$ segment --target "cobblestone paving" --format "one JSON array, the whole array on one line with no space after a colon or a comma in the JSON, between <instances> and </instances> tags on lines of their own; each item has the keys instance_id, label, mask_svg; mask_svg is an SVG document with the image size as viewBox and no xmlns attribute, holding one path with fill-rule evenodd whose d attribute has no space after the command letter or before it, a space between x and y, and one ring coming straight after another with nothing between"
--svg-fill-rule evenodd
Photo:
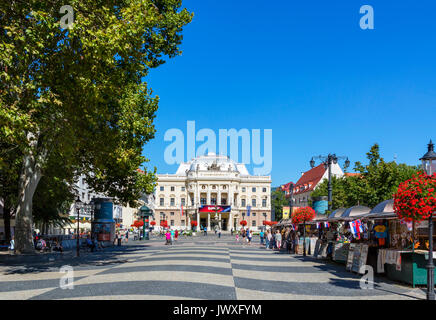
<instances>
[{"instance_id":1,"label":"cobblestone paving","mask_svg":"<svg viewBox=\"0 0 436 320\"><path fill-rule=\"evenodd\" d=\"M319 300L358 299L425 299L424 290L390 282L385 278L375 278L374 289L360 289L360 276L346 271L344 266L321 261L308 257L297 256L265 250L256 242L250 245L235 242L234 238L226 235L220 238L212 235L181 239L173 245L164 245L164 238L155 238L147 242L131 241L121 247L106 248L104 252L82 253L81 258L75 258L73 253L24 257L0 257L0 299L183 299L212 299L223 300L246 299L262 300L279 299ZM59 280L66 274L58 272L63 265L70 265L74 271L74 289L61 289Z\"/></svg>"}]
</instances>

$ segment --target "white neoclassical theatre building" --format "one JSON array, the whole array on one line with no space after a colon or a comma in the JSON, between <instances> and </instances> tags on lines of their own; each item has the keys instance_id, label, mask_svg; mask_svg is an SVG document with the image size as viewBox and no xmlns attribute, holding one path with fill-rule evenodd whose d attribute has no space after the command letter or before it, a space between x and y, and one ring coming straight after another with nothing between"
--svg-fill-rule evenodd
<instances>
[{"instance_id":1,"label":"white neoclassical theatre building","mask_svg":"<svg viewBox=\"0 0 436 320\"><path fill-rule=\"evenodd\" d=\"M175 174L159 174L155 194L155 212L156 226L160 226L160 221L166 220L169 227L180 229L191 229L191 221L196 220L198 226L202 228L206 227L209 231L219 227L223 232L242 228L239 221L243 220L247 221L247 227L254 230L258 230L265 220L271 220L271 176L256 176L250 175L244 164L237 163L225 156L209 154L181 163Z\"/></svg>"}]
</instances>

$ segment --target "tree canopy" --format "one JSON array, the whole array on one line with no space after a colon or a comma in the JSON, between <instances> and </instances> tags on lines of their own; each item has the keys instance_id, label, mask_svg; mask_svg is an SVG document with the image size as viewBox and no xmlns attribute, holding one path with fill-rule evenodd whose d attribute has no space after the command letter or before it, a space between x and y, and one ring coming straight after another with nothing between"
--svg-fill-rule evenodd
<instances>
[{"instance_id":1,"label":"tree canopy","mask_svg":"<svg viewBox=\"0 0 436 320\"><path fill-rule=\"evenodd\" d=\"M158 97L152 97L152 91L144 80L150 69L163 64L165 60L181 54L180 47L183 27L191 21L193 15L181 7L181 0L72 0L68 3L74 10L74 22L69 30L60 27L61 14L59 0L35 0L24 1L14 0L0 3L0 142L8 149L17 150L21 153L16 214L16 247L19 252L32 251L32 199L40 180L52 166L75 168L75 175L85 174L89 185L98 192L103 192L118 199L123 203L133 203L144 190L151 191L155 178L155 171L142 174L136 170L147 160L142 154L142 146L154 137L155 129L153 123L158 106ZM12 173L5 171L9 161L1 154L0 163L1 175Z\"/></svg>"},{"instance_id":2,"label":"tree canopy","mask_svg":"<svg viewBox=\"0 0 436 320\"><path fill-rule=\"evenodd\" d=\"M360 161L355 162L354 170L358 175L338 177L332 177L332 208L335 209L342 207L349 207L360 204L372 208L384 200L392 199L400 183L412 177L412 175L418 171L418 167L404 164L398 164L394 161L386 163L380 155L380 149L378 144L374 144L367 154L368 164L364 166ZM326 179L315 189L311 196L312 198L320 196L327 196L328 192L328 182Z\"/></svg>"}]
</instances>

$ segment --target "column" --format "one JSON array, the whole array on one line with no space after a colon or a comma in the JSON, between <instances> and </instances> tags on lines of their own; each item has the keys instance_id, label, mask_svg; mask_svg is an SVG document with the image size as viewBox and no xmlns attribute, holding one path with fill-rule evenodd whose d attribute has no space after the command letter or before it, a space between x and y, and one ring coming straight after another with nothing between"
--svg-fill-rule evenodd
<instances>
[{"instance_id":1,"label":"column","mask_svg":"<svg viewBox=\"0 0 436 320\"><path fill-rule=\"evenodd\" d=\"M221 191L220 189L221 185L216 186L218 187L217 194L217 205L221 205Z\"/></svg>"},{"instance_id":2,"label":"column","mask_svg":"<svg viewBox=\"0 0 436 320\"><path fill-rule=\"evenodd\" d=\"M221 219L222 217L221 213L219 213L219 228L222 229L222 223Z\"/></svg>"},{"instance_id":3,"label":"column","mask_svg":"<svg viewBox=\"0 0 436 320\"><path fill-rule=\"evenodd\" d=\"M230 229L233 228L233 216L231 212L230 211L229 215L228 230L232 230Z\"/></svg>"},{"instance_id":4,"label":"column","mask_svg":"<svg viewBox=\"0 0 436 320\"><path fill-rule=\"evenodd\" d=\"M192 230L191 223L191 221L190 216L191 215L187 214L187 228L185 229L187 229L191 228Z\"/></svg>"},{"instance_id":5,"label":"column","mask_svg":"<svg viewBox=\"0 0 436 320\"><path fill-rule=\"evenodd\" d=\"M197 231L201 229L199 229L200 227L200 214L201 213L197 212Z\"/></svg>"},{"instance_id":6,"label":"column","mask_svg":"<svg viewBox=\"0 0 436 320\"><path fill-rule=\"evenodd\" d=\"M207 205L210 205L211 203L211 194L209 186L210 187L208 184L207 189L208 187L207 194Z\"/></svg>"},{"instance_id":7,"label":"column","mask_svg":"<svg viewBox=\"0 0 436 320\"><path fill-rule=\"evenodd\" d=\"M210 231L211 230L210 227L210 215L211 214L207 213L207 230Z\"/></svg>"}]
</instances>

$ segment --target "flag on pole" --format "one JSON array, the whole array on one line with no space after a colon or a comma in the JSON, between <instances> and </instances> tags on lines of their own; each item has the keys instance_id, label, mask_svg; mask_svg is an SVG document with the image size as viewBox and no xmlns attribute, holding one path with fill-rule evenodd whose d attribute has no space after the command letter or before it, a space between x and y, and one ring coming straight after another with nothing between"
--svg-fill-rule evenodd
<instances>
[{"instance_id":1,"label":"flag on pole","mask_svg":"<svg viewBox=\"0 0 436 320\"><path fill-rule=\"evenodd\" d=\"M183 216L184 215L183 206L182 204L181 206L181 216Z\"/></svg>"},{"instance_id":2,"label":"flag on pole","mask_svg":"<svg viewBox=\"0 0 436 320\"><path fill-rule=\"evenodd\" d=\"M247 211L247 216L250 216L250 212L251 206L248 206L246 207Z\"/></svg>"},{"instance_id":3,"label":"flag on pole","mask_svg":"<svg viewBox=\"0 0 436 320\"><path fill-rule=\"evenodd\" d=\"M324 222L324 226L325 228L329 228L330 227L329 222Z\"/></svg>"},{"instance_id":4,"label":"flag on pole","mask_svg":"<svg viewBox=\"0 0 436 320\"><path fill-rule=\"evenodd\" d=\"M320 223L317 222L316 224L316 228L319 229L320 227Z\"/></svg>"}]
</instances>

